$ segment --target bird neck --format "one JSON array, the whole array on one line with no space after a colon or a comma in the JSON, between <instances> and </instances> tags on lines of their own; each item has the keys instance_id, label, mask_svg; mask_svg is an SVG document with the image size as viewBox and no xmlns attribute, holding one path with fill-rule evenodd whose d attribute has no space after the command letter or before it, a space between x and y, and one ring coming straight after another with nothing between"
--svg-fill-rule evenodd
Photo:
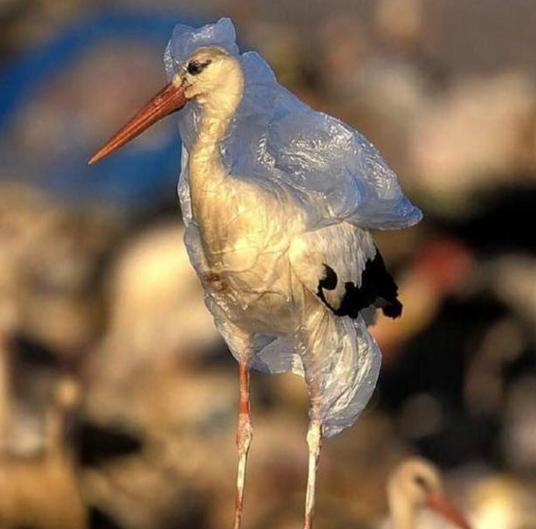
<instances>
[{"instance_id":1,"label":"bird neck","mask_svg":"<svg viewBox=\"0 0 536 529\"><path fill-rule=\"evenodd\" d=\"M230 123L232 118L232 114L208 106L203 106L201 116L198 135L192 149L191 156L194 158L200 158L209 156L220 158L220 143L225 137L228 131Z\"/></svg>"},{"instance_id":2,"label":"bird neck","mask_svg":"<svg viewBox=\"0 0 536 529\"><path fill-rule=\"evenodd\" d=\"M242 99L243 85L242 77L237 82L216 93L211 94L210 97L199 97L198 101L202 109L197 138L191 150L189 160L189 179L192 204L194 211L204 201L206 196L217 190L218 194L222 191L221 186L227 183L229 176L224 166L221 155L221 142L227 135L231 121Z\"/></svg>"},{"instance_id":3,"label":"bird neck","mask_svg":"<svg viewBox=\"0 0 536 529\"><path fill-rule=\"evenodd\" d=\"M392 521L392 529L415 529L416 513L416 508L412 503L402 496L397 496L390 499L389 504Z\"/></svg>"}]
</instances>

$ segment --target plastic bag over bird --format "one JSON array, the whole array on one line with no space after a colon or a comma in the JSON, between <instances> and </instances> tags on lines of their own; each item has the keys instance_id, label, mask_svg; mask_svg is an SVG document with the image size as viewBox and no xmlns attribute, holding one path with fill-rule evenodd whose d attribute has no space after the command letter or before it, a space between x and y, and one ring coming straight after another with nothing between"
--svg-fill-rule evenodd
<instances>
[{"instance_id":1,"label":"plastic bag over bird","mask_svg":"<svg viewBox=\"0 0 536 529\"><path fill-rule=\"evenodd\" d=\"M224 162L231 173L276 181L283 180L323 212L323 224L342 219L361 227L375 229L398 229L412 226L421 220L423 214L403 194L396 175L365 136L333 117L314 111L278 83L269 65L255 52L239 53L234 27L230 19L225 18L216 23L197 29L178 24L167 47L164 60L168 76L172 76L196 48L207 46L219 46L240 59L244 71L245 81L244 97L233 119L227 139L221 143ZM179 127L186 151L190 149L195 139L200 110L197 105L190 105L179 114ZM187 176L183 162L179 192L187 222L191 218L188 194L184 188Z\"/></svg>"},{"instance_id":2,"label":"plastic bag over bird","mask_svg":"<svg viewBox=\"0 0 536 529\"><path fill-rule=\"evenodd\" d=\"M172 78L198 47L219 46L238 59L244 72L245 84L243 97L220 147L225 170L234 177L255 181L256 187L284 188L301 207L306 226L289 251L289 261L304 287L314 293L323 270L321 262L299 270L300 259L307 260L307 249L314 248L320 256L335 262L343 286L348 279L360 281L366 260L376 254L370 234L359 228L398 229L413 225L421 219L421 213L402 193L395 174L387 165L373 145L361 134L333 117L314 111L279 84L269 66L256 52L240 54L235 41L235 31L230 19L222 19L217 23L196 30L182 25L176 26L165 54L166 70ZM341 317L323 308L317 300L304 314L291 334L255 335L249 367L272 373L291 371L304 376L309 387L316 387L316 400L325 438L334 435L352 424L364 408L372 393L379 371L381 354L360 313L356 318ZM183 141L182 170L179 185L179 196L187 229L185 241L194 266L202 272L203 256L198 231L192 221L188 172L188 155L196 139L202 110L193 100L178 114L180 134ZM226 303L221 303L209 292L204 297L220 331L235 356L240 357L239 348L233 346L234 337Z\"/></svg>"}]
</instances>

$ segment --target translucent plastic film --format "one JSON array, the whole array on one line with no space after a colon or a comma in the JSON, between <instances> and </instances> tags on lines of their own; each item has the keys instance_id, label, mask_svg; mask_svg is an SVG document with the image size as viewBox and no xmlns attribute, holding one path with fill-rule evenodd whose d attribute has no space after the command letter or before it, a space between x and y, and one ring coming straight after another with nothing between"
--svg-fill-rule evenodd
<instances>
[{"instance_id":1,"label":"translucent plastic film","mask_svg":"<svg viewBox=\"0 0 536 529\"><path fill-rule=\"evenodd\" d=\"M234 27L230 19L221 19L218 23L205 26L197 30L183 25L176 26L166 51L164 61L169 77L177 72L194 49L206 46L218 46L239 57L245 74L245 93L241 104L234 118L229 135L222 145L224 160L229 170L236 174L284 181L305 197L329 219L344 219L364 228L387 229L405 228L416 224L422 217L421 213L403 194L396 175L365 136L335 118L311 109L278 83L269 65L256 52L247 52L239 56ZM179 114L180 133L185 146L188 151L195 138L200 109L192 104ZM181 195L181 199L186 202L188 198Z\"/></svg>"},{"instance_id":2,"label":"translucent plastic film","mask_svg":"<svg viewBox=\"0 0 536 529\"><path fill-rule=\"evenodd\" d=\"M191 260L202 279L210 276L219 289L205 282L207 305L234 356L240 360L247 349L250 367L270 373L291 371L305 377L312 404L312 416L323 424L323 436L333 435L352 424L366 405L374 389L380 365L380 352L360 313L355 319L335 314L333 308L345 294L345 285L349 282L359 289L367 260L376 258L376 249L367 228L396 229L411 226L420 220L421 212L403 195L396 176L370 142L361 134L333 117L313 111L278 83L271 69L256 52L240 54L235 41L235 30L230 20L222 19L218 23L197 29L177 25L165 53L165 64L169 77L184 72L190 56L200 48L215 47L223 48L240 62L244 76L244 93L224 135L219 137L217 170L231 176L232 185L223 184L210 193L212 209L221 208L222 199L227 201L216 232L202 231L197 226L207 219L193 218L190 191L195 178L189 182L189 155L202 127L200 104L194 100L177 114L183 146L179 195L186 226L185 240ZM244 223L238 188L253 195L246 209L255 209L258 217L253 223L254 233L236 233ZM318 296L318 283L324 278L327 262L339 281L321 300ZM206 258L216 245L218 257L208 264ZM236 259L241 248L247 257ZM214 265L214 261L226 262L225 266ZM206 164L196 174L206 173ZM199 160L197 153L190 160Z\"/></svg>"}]
</instances>

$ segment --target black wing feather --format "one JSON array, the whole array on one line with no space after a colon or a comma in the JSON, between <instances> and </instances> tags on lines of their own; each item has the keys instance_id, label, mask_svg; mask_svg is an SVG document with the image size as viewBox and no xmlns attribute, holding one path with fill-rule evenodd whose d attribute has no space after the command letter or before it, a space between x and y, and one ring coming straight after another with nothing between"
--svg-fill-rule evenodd
<instances>
[{"instance_id":1,"label":"black wing feather","mask_svg":"<svg viewBox=\"0 0 536 529\"><path fill-rule=\"evenodd\" d=\"M320 299L338 316L349 316L356 319L360 311L372 305L380 306L385 316L396 318L401 315L403 306L398 299L398 288L391 275L387 270L383 258L377 248L373 259L367 259L362 275L360 287L352 281L345 282L345 292L338 309L334 309L327 301L324 294L324 289L331 290L335 289L338 282L336 271L328 265L324 264L326 274L319 282L317 293Z\"/></svg>"}]
</instances>

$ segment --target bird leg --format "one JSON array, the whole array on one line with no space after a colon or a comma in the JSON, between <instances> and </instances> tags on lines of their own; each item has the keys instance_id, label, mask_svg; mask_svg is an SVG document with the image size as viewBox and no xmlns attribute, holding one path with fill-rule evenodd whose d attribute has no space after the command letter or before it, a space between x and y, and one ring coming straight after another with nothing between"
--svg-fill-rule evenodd
<instances>
[{"instance_id":1,"label":"bird leg","mask_svg":"<svg viewBox=\"0 0 536 529\"><path fill-rule=\"evenodd\" d=\"M244 492L246 468L248 452L252 437L252 429L250 415L250 377L248 364L247 360L241 360L239 366L239 377L240 395L237 437L238 459L237 482L235 509L234 529L240 529L242 516Z\"/></svg>"},{"instance_id":2,"label":"bird leg","mask_svg":"<svg viewBox=\"0 0 536 529\"><path fill-rule=\"evenodd\" d=\"M311 419L309 425L307 436L307 442L309 450L308 473L305 508L305 514L304 529L312 529L315 502L316 477L321 444L321 437L322 433L321 422L317 419Z\"/></svg>"}]
</instances>

